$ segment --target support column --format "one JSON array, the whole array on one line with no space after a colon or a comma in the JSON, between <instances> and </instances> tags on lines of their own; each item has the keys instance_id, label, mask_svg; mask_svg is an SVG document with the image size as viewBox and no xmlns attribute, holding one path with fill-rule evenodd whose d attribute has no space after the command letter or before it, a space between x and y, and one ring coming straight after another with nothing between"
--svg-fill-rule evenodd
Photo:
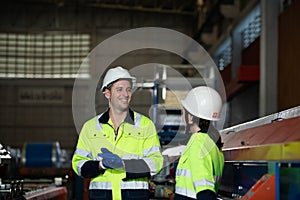
<instances>
[{"instance_id":1,"label":"support column","mask_svg":"<svg viewBox=\"0 0 300 200\"><path fill-rule=\"evenodd\" d=\"M277 93L278 61L278 19L280 11L280 0L261 0L261 29L260 52L260 83L259 94L259 116L262 117L267 115L273 113L277 112Z\"/></svg>"},{"instance_id":2,"label":"support column","mask_svg":"<svg viewBox=\"0 0 300 200\"><path fill-rule=\"evenodd\" d=\"M238 68L241 64L242 60L242 56L241 53L243 49L242 38L241 30L239 29L235 29L232 33L232 39L233 37L232 44L232 59L231 72L231 76L233 80L237 75L237 72Z\"/></svg>"}]
</instances>

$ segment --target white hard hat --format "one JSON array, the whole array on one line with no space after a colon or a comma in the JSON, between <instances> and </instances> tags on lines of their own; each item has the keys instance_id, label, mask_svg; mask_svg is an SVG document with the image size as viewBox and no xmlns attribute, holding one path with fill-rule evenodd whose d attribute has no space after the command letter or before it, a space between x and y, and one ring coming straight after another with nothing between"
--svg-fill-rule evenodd
<instances>
[{"instance_id":1,"label":"white hard hat","mask_svg":"<svg viewBox=\"0 0 300 200\"><path fill-rule=\"evenodd\" d=\"M131 79L133 85L136 80L136 78L131 76L128 71L129 70L122 68L124 67L118 66L118 67L112 68L108 70L104 78L103 83L101 88L101 92L102 91L112 83L120 79Z\"/></svg>"},{"instance_id":2,"label":"white hard hat","mask_svg":"<svg viewBox=\"0 0 300 200\"><path fill-rule=\"evenodd\" d=\"M220 119L220 114L222 107L222 100L220 96L217 91L209 87L205 86L198 86L200 87L193 88L187 95L185 99L181 101L181 102L183 106L188 112L197 117L200 118L212 121L216 121Z\"/></svg>"}]
</instances>

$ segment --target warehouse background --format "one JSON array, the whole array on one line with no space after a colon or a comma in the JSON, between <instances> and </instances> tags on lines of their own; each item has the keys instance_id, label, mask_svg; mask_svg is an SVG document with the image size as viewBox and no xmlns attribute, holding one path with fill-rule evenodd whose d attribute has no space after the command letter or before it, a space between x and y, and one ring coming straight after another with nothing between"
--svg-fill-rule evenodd
<instances>
[{"instance_id":1,"label":"warehouse background","mask_svg":"<svg viewBox=\"0 0 300 200\"><path fill-rule=\"evenodd\" d=\"M193 15L194 9L190 3L188 10L177 13L168 8L160 10L150 3L150 10L145 9L138 10L139 5L132 6L130 2L124 2L124 9L116 3L89 1L12 1L3 3L1 7L1 72L2 76L1 81L1 139L3 143L16 147L22 147L24 142L45 141L59 141L63 148L73 149L77 138L77 133L73 122L72 109L72 91L75 77L82 61L94 47L104 40L124 30L146 26L156 26L174 29L189 35L193 32L194 27L193 23L194 19ZM170 54L152 51L134 52L124 58L120 58L115 64L120 64L127 67L149 62L156 63L173 63L174 60ZM146 97L144 94L135 96L135 99L142 98L133 102L133 107L144 112L151 106L152 100L151 93L146 91ZM48 97L44 101L33 97L44 94ZM108 104L102 98L99 102L103 108ZM86 69L86 76L89 76L92 69Z\"/></svg>"},{"instance_id":2,"label":"warehouse background","mask_svg":"<svg viewBox=\"0 0 300 200\"><path fill-rule=\"evenodd\" d=\"M227 90L228 104L227 122L226 126L230 126L268 114L295 106L299 104L298 77L297 57L299 45L297 18L298 2L293 2L290 7L286 2L275 3L270 6L275 7L266 9L268 15L278 12L274 20L265 25L273 29L269 36L271 41L262 40L260 24L260 11L256 14L249 30L257 34L249 46L244 49L237 44L242 42L236 40L234 29L257 5L262 9L258 1L216 1L208 2L184 1L156 2L142 1L135 2L125 1L118 2L106 1L29 1L7 1L2 3L0 16L1 48L1 134L1 139L3 143L20 148L26 142L58 140L63 148L72 149L77 138L72 116L72 88L77 71L83 60L94 47L106 39L116 34L129 29L141 27L160 27L169 28L184 33L198 41L212 55L220 69ZM118 59L113 65L121 64L129 68L145 63L158 63L174 65L183 63L182 59L170 53L153 50L143 50L130 53ZM135 94L132 107L141 112L148 115L148 110L152 103L152 98L150 89ZM238 69L240 65L249 66L260 66L260 81L244 82L238 80ZM222 45L229 38L232 42L227 44L228 48L215 55ZM100 97L98 108L103 110L106 104L105 100ZM92 76L92 70L86 66L86 77ZM275 56L268 59L271 50ZM183 75L189 76L186 70ZM261 55L267 56L262 60ZM264 88L258 85L265 84ZM41 99L44 94L46 99Z\"/></svg>"},{"instance_id":3,"label":"warehouse background","mask_svg":"<svg viewBox=\"0 0 300 200\"><path fill-rule=\"evenodd\" d=\"M26 143L39 142L58 142L67 154L71 154L75 147L78 135L74 124L72 112L72 93L74 81L80 66L83 71L79 77L86 80L93 78L93 66L83 62L91 50L107 38L126 30L143 27L162 27L178 31L193 38L206 49L217 65L224 82L227 98L227 114L224 128L229 127L293 107L300 104L299 79L300 70L298 66L300 54L300 28L298 24L300 5L299 1L218 0L210 1L193 0L139 1L120 0L116 1L96 0L13 0L1 2L0 13L0 123L1 143L12 148L22 149ZM133 51L117 59L112 65L122 65L128 69L147 63L157 63L172 66L184 76L193 78L192 68L185 67L188 63L178 56L171 53L157 50L145 49L140 51ZM153 103L153 88L145 88L135 92L131 107L144 114L149 115L149 109ZM96 113L106 110L107 103L100 92L96 94ZM159 97L159 103L164 104L164 100ZM96 67L102 67L100 62Z\"/></svg>"},{"instance_id":4,"label":"warehouse background","mask_svg":"<svg viewBox=\"0 0 300 200\"><path fill-rule=\"evenodd\" d=\"M299 104L298 79L299 70L297 66L299 50L299 28L296 24L298 5L296 1L289 6L288 1L273 3L260 3L270 7L265 8L256 1L211 1L207 2L195 1L139 1L135 2L127 1L32 1L6 1L2 3L0 16L1 48L1 121L1 139L3 143L16 147L22 147L24 142L58 140L63 148L73 149L77 137L72 116L72 88L77 71L83 60L94 47L106 39L116 34L129 29L141 27L162 27L172 29L184 33L198 41L211 55L220 69L227 91L228 102L227 127L265 115L295 106ZM182 59L170 53L152 50L134 51L116 60L115 65L120 64L129 68L146 63L160 63L169 65L182 64ZM260 28L261 18L261 11L257 11L256 15L250 25L248 37L255 36L247 48L241 47L242 34L236 32L238 25L257 7L266 11L266 22L265 27ZM132 107L147 115L152 102L151 90L145 90L136 94ZM260 66L260 80L255 80L251 82L243 82L238 80L238 67L243 66ZM106 106L106 101L100 97L98 108ZM46 100L34 99L29 99L41 95L46 95ZM86 77L92 75L92 70L86 66ZM261 29L265 30L269 37L261 34ZM227 41L227 48L220 48ZM187 71L183 71L184 76L189 76ZM273 15L275 19L267 19Z\"/></svg>"}]
</instances>

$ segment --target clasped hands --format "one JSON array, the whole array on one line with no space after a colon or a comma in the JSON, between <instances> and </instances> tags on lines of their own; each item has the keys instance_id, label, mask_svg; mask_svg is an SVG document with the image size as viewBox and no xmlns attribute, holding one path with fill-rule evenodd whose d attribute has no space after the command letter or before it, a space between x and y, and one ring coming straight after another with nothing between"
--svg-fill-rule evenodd
<instances>
[{"instance_id":1,"label":"clasped hands","mask_svg":"<svg viewBox=\"0 0 300 200\"><path fill-rule=\"evenodd\" d=\"M123 161L118 155L114 154L111 152L106 148L101 148L101 153L98 154L98 160L100 160L99 166L100 165L102 169L121 169L125 167Z\"/></svg>"}]
</instances>

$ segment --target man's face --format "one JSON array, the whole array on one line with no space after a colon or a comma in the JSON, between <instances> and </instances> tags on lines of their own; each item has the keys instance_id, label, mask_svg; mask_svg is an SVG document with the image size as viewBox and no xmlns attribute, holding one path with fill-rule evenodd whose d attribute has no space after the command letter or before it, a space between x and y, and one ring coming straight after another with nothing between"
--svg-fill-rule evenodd
<instances>
[{"instance_id":1,"label":"man's face","mask_svg":"<svg viewBox=\"0 0 300 200\"><path fill-rule=\"evenodd\" d=\"M106 98L110 99L110 104L111 108L116 109L120 111L127 111L131 98L132 94L132 90L131 83L127 80L120 80L116 82L111 86L110 90L106 90L105 94Z\"/></svg>"}]
</instances>

